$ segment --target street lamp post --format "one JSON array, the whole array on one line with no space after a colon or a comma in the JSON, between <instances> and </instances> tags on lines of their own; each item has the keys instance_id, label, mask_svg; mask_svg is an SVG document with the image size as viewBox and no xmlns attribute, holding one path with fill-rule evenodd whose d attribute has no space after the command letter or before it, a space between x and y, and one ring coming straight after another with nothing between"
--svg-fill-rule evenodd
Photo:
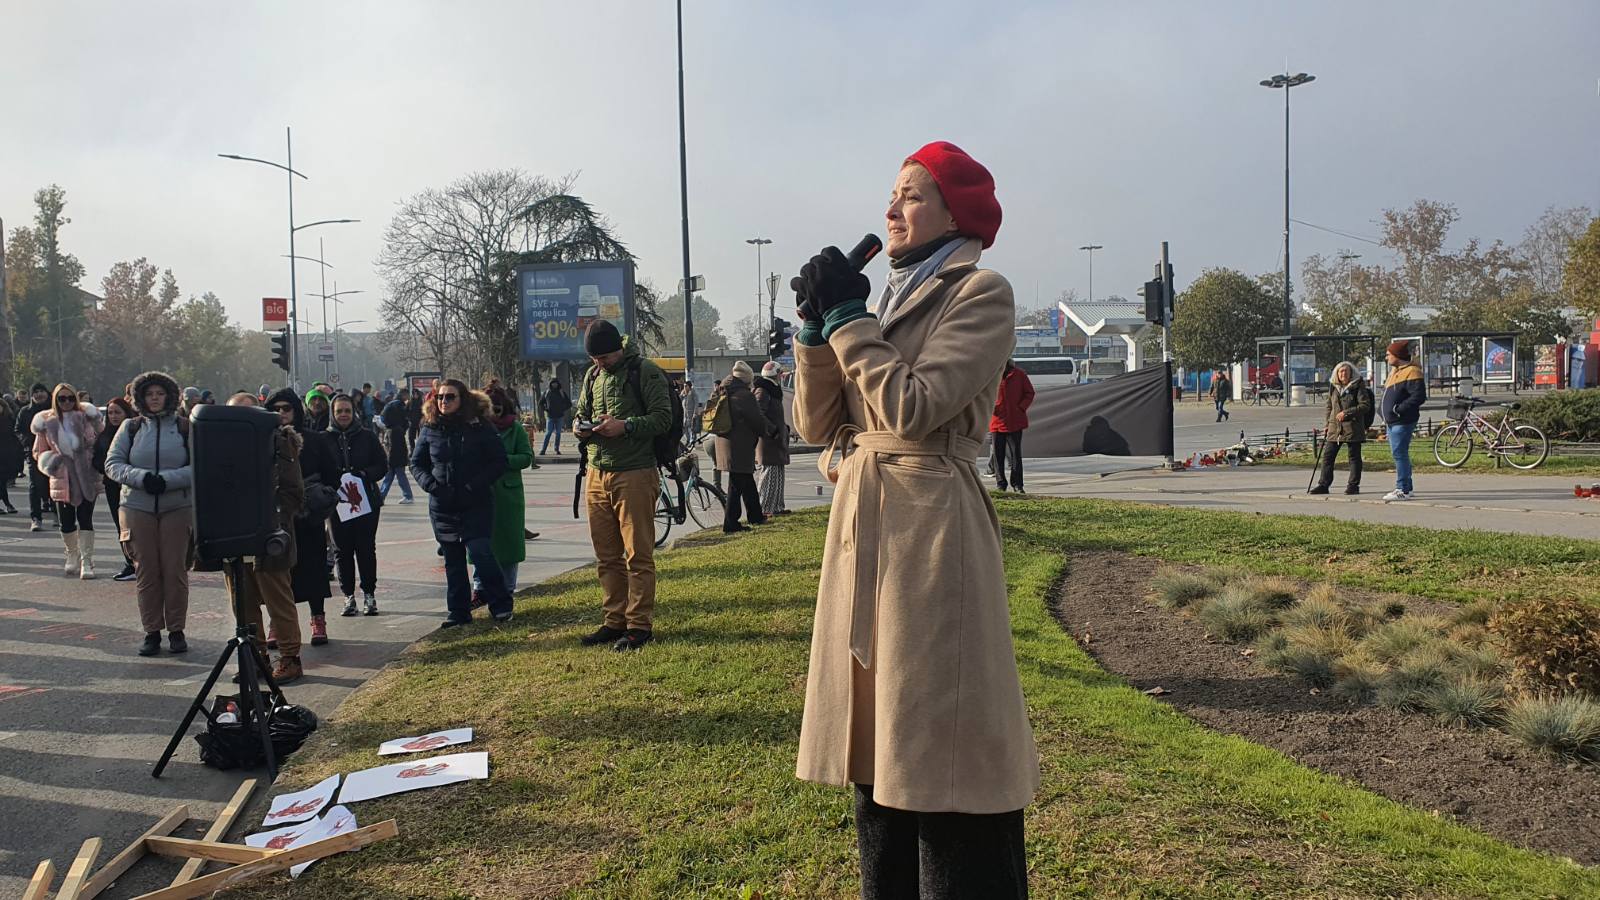
<instances>
[{"instance_id":1,"label":"street lamp post","mask_svg":"<svg viewBox=\"0 0 1600 900\"><path fill-rule=\"evenodd\" d=\"M694 368L694 348L693 289L690 257L687 179L684 85L683 22L682 0L678 0L676 7L676 19L678 70L678 110L680 146L680 185L682 220L681 242L682 246L682 266L685 336L685 380L691 379Z\"/></svg>"},{"instance_id":2,"label":"street lamp post","mask_svg":"<svg viewBox=\"0 0 1600 900\"><path fill-rule=\"evenodd\" d=\"M1285 335L1292 334L1292 313L1290 263L1290 162L1289 98L1290 88L1306 84L1314 80L1316 76L1302 72L1292 75L1285 73L1274 75L1259 82L1264 87L1284 90L1284 138L1285 158L1284 181L1284 217L1283 234L1284 270L1283 274L1285 318Z\"/></svg>"},{"instance_id":3,"label":"street lamp post","mask_svg":"<svg viewBox=\"0 0 1600 900\"><path fill-rule=\"evenodd\" d=\"M763 280L761 258L762 247L773 242L769 239L759 237L747 239L746 243L756 246L757 253L757 286L756 325L757 331L761 332L761 315L763 303Z\"/></svg>"},{"instance_id":4,"label":"street lamp post","mask_svg":"<svg viewBox=\"0 0 1600 900\"><path fill-rule=\"evenodd\" d=\"M1345 252L1340 254L1338 258L1346 264L1347 274L1347 293L1353 293L1353 276L1354 266L1353 261L1362 258L1362 254L1357 254Z\"/></svg>"},{"instance_id":5,"label":"street lamp post","mask_svg":"<svg viewBox=\"0 0 1600 900\"><path fill-rule=\"evenodd\" d=\"M1097 250L1103 249L1103 245L1090 243L1079 247L1078 249L1088 252L1089 266L1089 293L1088 302L1093 304L1093 253Z\"/></svg>"},{"instance_id":6,"label":"street lamp post","mask_svg":"<svg viewBox=\"0 0 1600 900\"><path fill-rule=\"evenodd\" d=\"M322 328L325 341L328 335L326 308L328 300L333 300L335 304L335 324L333 333L335 358L337 358L337 335L339 327L338 314L338 306L343 303L339 298L346 295L364 293L363 289L355 289L344 291L338 291L337 281L335 281L333 293L326 293L319 295L323 302L323 317ZM325 379L331 375L331 366L336 360L325 360Z\"/></svg>"}]
</instances>

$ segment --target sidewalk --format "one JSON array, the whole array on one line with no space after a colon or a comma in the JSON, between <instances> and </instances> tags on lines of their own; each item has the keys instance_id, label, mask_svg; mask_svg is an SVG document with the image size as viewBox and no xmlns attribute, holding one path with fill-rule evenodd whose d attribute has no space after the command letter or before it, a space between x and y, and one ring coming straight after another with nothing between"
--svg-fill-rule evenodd
<instances>
[{"instance_id":1,"label":"sidewalk","mask_svg":"<svg viewBox=\"0 0 1600 900\"><path fill-rule=\"evenodd\" d=\"M1464 529L1549 535L1600 540L1600 501L1573 497L1573 479L1566 477L1483 475L1417 475L1414 501L1385 504L1380 497L1392 488L1392 473L1374 472L1364 480L1363 494L1352 497L1342 495L1343 473L1339 473L1331 496L1306 496L1310 469L1275 466L1262 466L1173 472L1142 470L1089 476L1029 469L1028 485L1031 492L1064 497L1127 500L1159 504L1275 514L1325 515L1343 519L1438 529Z\"/></svg>"}]
</instances>

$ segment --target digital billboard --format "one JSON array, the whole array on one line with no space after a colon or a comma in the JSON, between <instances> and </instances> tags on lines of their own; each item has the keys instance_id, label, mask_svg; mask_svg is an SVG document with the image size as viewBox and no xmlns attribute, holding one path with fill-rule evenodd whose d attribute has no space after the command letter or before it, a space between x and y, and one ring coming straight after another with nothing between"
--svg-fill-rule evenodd
<instances>
[{"instance_id":1,"label":"digital billboard","mask_svg":"<svg viewBox=\"0 0 1600 900\"><path fill-rule=\"evenodd\" d=\"M517 267L519 345L523 359L542 361L572 361L585 359L583 341L585 332L592 322L602 318L611 321L625 335L632 335L634 320L634 275L632 262L598 261L586 262L521 265Z\"/></svg>"}]
</instances>

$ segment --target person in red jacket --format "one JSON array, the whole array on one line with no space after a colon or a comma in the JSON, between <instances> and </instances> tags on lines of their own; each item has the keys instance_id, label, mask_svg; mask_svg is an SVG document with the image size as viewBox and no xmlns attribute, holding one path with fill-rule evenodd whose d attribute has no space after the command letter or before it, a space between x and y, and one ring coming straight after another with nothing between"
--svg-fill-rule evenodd
<instances>
[{"instance_id":1,"label":"person in red jacket","mask_svg":"<svg viewBox=\"0 0 1600 900\"><path fill-rule=\"evenodd\" d=\"M1008 359L1000 384L990 425L992 444L990 465L997 480L998 490L1005 491L1009 487L1020 493L1025 493L1023 484L1022 437L1028 425L1027 411L1036 395L1028 375ZM1010 477L1008 482L1006 464L1009 459Z\"/></svg>"}]
</instances>

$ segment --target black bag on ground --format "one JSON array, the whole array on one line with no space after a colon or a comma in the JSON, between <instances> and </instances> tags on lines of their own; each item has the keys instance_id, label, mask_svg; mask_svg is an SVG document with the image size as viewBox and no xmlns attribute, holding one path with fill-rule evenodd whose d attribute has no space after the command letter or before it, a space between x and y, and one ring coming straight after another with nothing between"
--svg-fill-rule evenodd
<instances>
[{"instance_id":1,"label":"black bag on ground","mask_svg":"<svg viewBox=\"0 0 1600 900\"><path fill-rule=\"evenodd\" d=\"M205 731L194 736L200 748L200 759L203 764L224 771L236 768L253 768L264 763L258 729L253 720L248 720L237 696L217 696L206 716L208 725ZM319 724L312 710L297 705L279 706L270 716L269 733L275 757L280 762L299 748ZM259 709L270 709L272 704L271 693L262 691L259 698ZM231 703L236 720L232 722L217 721L228 710Z\"/></svg>"}]
</instances>

